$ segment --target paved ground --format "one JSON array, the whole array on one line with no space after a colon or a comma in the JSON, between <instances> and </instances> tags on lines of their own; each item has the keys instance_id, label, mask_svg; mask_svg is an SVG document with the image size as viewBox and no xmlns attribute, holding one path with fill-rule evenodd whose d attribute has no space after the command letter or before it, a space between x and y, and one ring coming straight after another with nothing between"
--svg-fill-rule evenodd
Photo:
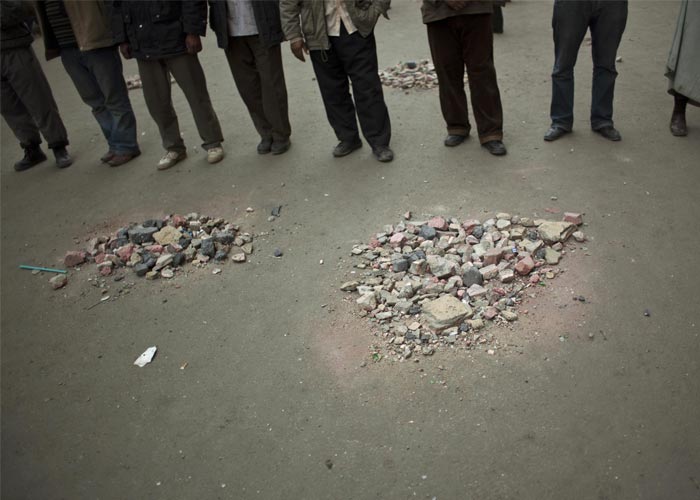
<instances>
[{"instance_id":1,"label":"paved ground","mask_svg":"<svg viewBox=\"0 0 700 500\"><path fill-rule=\"evenodd\" d=\"M436 92L385 92L394 126L396 161L386 167L371 160L368 148L342 161L329 157L335 139L326 123L311 66L293 61L285 47L294 147L283 158L257 157L255 137L222 57L209 36L202 58L226 133L227 160L218 166L207 166L200 152L170 172L155 171L162 150L139 91L131 93L141 132L142 158L118 170L100 166L96 160L105 148L92 118L56 61L45 65L70 132L75 166L60 172L48 164L18 175L11 167L18 154L13 137L2 124L2 497L9 499L235 498L644 499L700 499L700 387L697 247L700 111L689 109L690 137L675 139L667 131L672 102L665 90L663 67L675 23L677 3L631 2L628 28L621 47L615 119L625 139L614 145L590 133L586 119L591 63L585 46L578 69L576 133L554 144L545 144L552 49L549 2L518 1L506 7L506 34L496 40L496 58L505 109L508 157L493 159L473 140L452 151L441 146L443 131ZM408 211L478 217L485 209L532 215L552 206L586 212L591 256L576 255L556 290L544 292L514 332L497 332L504 346L496 355L444 353L416 363L360 365L373 338L336 288L344 276L349 246ZM64 292L49 291L45 279L16 269L19 263L56 264L74 240L132 220L190 210L223 216L262 232L252 263L170 282L139 282L130 295L86 311L101 295L87 283L88 271L76 272ZM429 55L416 2L397 1L390 20L378 28L381 66ZM183 129L191 148L197 134L179 90L175 90ZM149 345L159 346L158 358L145 370L133 367L132 360ZM273 204L284 204L283 217L271 224L265 219ZM269 258L275 246L285 249L284 259ZM573 304L571 293L586 295L588 303Z\"/></svg>"}]
</instances>

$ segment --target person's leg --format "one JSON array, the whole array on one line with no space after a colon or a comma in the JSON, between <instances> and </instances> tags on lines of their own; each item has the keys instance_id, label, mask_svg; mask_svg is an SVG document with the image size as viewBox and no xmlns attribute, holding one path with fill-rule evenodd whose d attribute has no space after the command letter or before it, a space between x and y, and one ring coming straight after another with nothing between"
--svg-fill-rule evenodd
<instances>
[{"instance_id":1,"label":"person's leg","mask_svg":"<svg viewBox=\"0 0 700 500\"><path fill-rule=\"evenodd\" d=\"M168 68L183 91L192 111L194 120L203 143L202 147L206 150L220 148L223 141L223 135L217 115L213 108L207 88L205 75L197 55L182 55L165 60Z\"/></svg>"},{"instance_id":2,"label":"person's leg","mask_svg":"<svg viewBox=\"0 0 700 500\"><path fill-rule=\"evenodd\" d=\"M225 52L228 63L238 91L248 110L254 125L262 140L272 141L272 126L265 116L261 85L261 76L256 64L251 39L257 39L257 35L249 37L229 37L229 44Z\"/></svg>"},{"instance_id":3,"label":"person's leg","mask_svg":"<svg viewBox=\"0 0 700 500\"><path fill-rule=\"evenodd\" d=\"M574 69L579 49L588 28L590 17L592 0L555 0L554 4L552 21L555 56L555 61L552 74L552 95L550 113L552 127L560 128L567 131L571 131L573 125L574 93Z\"/></svg>"},{"instance_id":4,"label":"person's leg","mask_svg":"<svg viewBox=\"0 0 700 500\"><path fill-rule=\"evenodd\" d=\"M152 61L137 60L144 97L149 113L159 128L163 146L166 150L181 153L187 151L181 135L177 116L172 103L170 75L164 62L158 60Z\"/></svg>"},{"instance_id":5,"label":"person's leg","mask_svg":"<svg viewBox=\"0 0 700 500\"><path fill-rule=\"evenodd\" d=\"M613 106L615 82L617 74L615 62L617 51L626 25L628 0L608 0L602 1L596 0L596 8L591 23L592 52L594 69L593 76L591 110L591 127L595 130L599 130L605 127L613 127Z\"/></svg>"},{"instance_id":6,"label":"person's leg","mask_svg":"<svg viewBox=\"0 0 700 500\"><path fill-rule=\"evenodd\" d=\"M140 153L137 138L137 131L136 120L128 94L128 89L123 77L123 68L121 58L116 47L85 51L83 57L85 64L98 86L104 98L103 105L111 119L110 136L108 140L111 151L118 155L136 155Z\"/></svg>"},{"instance_id":7,"label":"person's leg","mask_svg":"<svg viewBox=\"0 0 700 500\"><path fill-rule=\"evenodd\" d=\"M94 75L90 70L83 55L77 47L75 48L65 48L61 50L61 60L66 71L72 80L77 91L84 103L90 106L91 110L101 129L104 136L108 142L110 150L112 150L112 145L110 139L112 134L113 122L111 115L105 106L105 97Z\"/></svg>"},{"instance_id":8,"label":"person's leg","mask_svg":"<svg viewBox=\"0 0 700 500\"><path fill-rule=\"evenodd\" d=\"M265 47L257 38L252 44L256 67L259 73L262 92L262 103L265 116L272 128L272 135L275 142L286 142L291 134L291 127L288 112L288 99L281 52L281 45L276 45L272 47Z\"/></svg>"},{"instance_id":9,"label":"person's leg","mask_svg":"<svg viewBox=\"0 0 700 500\"><path fill-rule=\"evenodd\" d=\"M360 141L354 104L350 92L348 76L338 55L333 45L329 50L311 50L310 56L323 101L328 120L340 142L356 143Z\"/></svg>"},{"instance_id":10,"label":"person's leg","mask_svg":"<svg viewBox=\"0 0 700 500\"><path fill-rule=\"evenodd\" d=\"M47 79L32 49L28 48L5 51L2 55L3 115L22 144L39 146L41 139L35 131L39 129L47 142L49 148L56 150L62 150L69 144L67 133ZM5 93L11 89L11 93ZM14 127L11 122L15 123Z\"/></svg>"},{"instance_id":11,"label":"person's leg","mask_svg":"<svg viewBox=\"0 0 700 500\"><path fill-rule=\"evenodd\" d=\"M384 99L382 85L378 72L378 63L375 37L372 33L366 38L361 36L358 31L349 36L344 27L341 27L341 36L334 39L334 48L342 62L345 72L349 77L352 83L352 92L358 118L364 137L374 150L379 147L388 147L391 139L391 125L388 111Z\"/></svg>"},{"instance_id":12,"label":"person's leg","mask_svg":"<svg viewBox=\"0 0 700 500\"><path fill-rule=\"evenodd\" d=\"M446 123L448 135L468 136L471 129L469 118L467 99L464 86L465 63L462 53L462 41L453 28L455 21L449 18L444 20L426 24L430 49L438 80L440 105L443 117Z\"/></svg>"},{"instance_id":13,"label":"person's leg","mask_svg":"<svg viewBox=\"0 0 700 500\"><path fill-rule=\"evenodd\" d=\"M503 115L500 94L498 86L493 54L493 44L492 23L490 14L461 16L457 18L463 22L461 34L462 43L463 59L466 64L468 77L472 108L477 126L480 143L484 144L491 141L501 141L503 137Z\"/></svg>"}]
</instances>

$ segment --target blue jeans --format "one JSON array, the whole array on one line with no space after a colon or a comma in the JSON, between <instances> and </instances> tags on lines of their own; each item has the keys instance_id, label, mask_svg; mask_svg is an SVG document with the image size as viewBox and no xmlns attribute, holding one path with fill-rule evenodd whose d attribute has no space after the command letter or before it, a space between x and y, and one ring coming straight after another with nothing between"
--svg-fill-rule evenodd
<instances>
[{"instance_id":1,"label":"blue jeans","mask_svg":"<svg viewBox=\"0 0 700 500\"><path fill-rule=\"evenodd\" d=\"M89 105L109 145L109 150L117 154L135 154L139 152L135 117L128 94L128 90L122 74L122 62L116 46L82 52L77 48L61 48L62 63L73 82L82 100Z\"/></svg>"},{"instance_id":2,"label":"blue jeans","mask_svg":"<svg viewBox=\"0 0 700 500\"><path fill-rule=\"evenodd\" d=\"M627 0L555 0L552 21L555 50L555 60L552 76L552 97L550 115L553 126L571 131L573 123L574 91L574 68L580 46L589 27L591 32L593 65L594 63L590 122L593 129L597 130L607 126L612 126L614 87L617 74L615 63L616 53L626 25L628 4Z\"/></svg>"}]
</instances>

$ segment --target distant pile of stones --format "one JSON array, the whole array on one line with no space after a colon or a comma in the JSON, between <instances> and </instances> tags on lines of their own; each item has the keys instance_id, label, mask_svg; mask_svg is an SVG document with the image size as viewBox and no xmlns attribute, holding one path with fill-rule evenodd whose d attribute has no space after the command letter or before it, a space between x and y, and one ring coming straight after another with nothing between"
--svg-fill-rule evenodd
<instances>
[{"instance_id":1,"label":"distant pile of stones","mask_svg":"<svg viewBox=\"0 0 700 500\"><path fill-rule=\"evenodd\" d=\"M581 213L565 213L561 221L513 216L507 213L499 213L483 222L473 219L461 221L454 218L433 217L423 221L413 220L409 211L400 223L386 226L366 244L354 245L350 254L355 257L353 274L360 274L358 278L342 284L341 290L358 295L356 302L362 314L378 324L386 354L399 359L407 359L416 354L431 355L441 346L458 345L468 348L488 342L479 332L489 323L507 324L516 320L525 289L555 278L561 271L558 265L566 250L565 244L572 237L578 242L584 242L587 236L578 229L583 223Z\"/></svg>"},{"instance_id":2,"label":"distant pile of stones","mask_svg":"<svg viewBox=\"0 0 700 500\"><path fill-rule=\"evenodd\" d=\"M185 216L172 215L162 219L153 219L120 228L114 235L95 237L89 240L86 249L66 252L63 264L70 269L88 263L95 263L100 276L109 276L120 268L130 268L137 276L149 279L164 278L173 278L178 271L188 264L203 266L212 261L222 263L228 260L238 263L246 262L247 256L253 253L253 236L246 232L241 231L239 225L230 223L222 218L217 218L191 213Z\"/></svg>"},{"instance_id":3,"label":"distant pile of stones","mask_svg":"<svg viewBox=\"0 0 700 500\"><path fill-rule=\"evenodd\" d=\"M418 62L412 61L400 63L383 71L378 72L383 85L390 87L405 90L414 89L431 89L437 87L438 81L434 65L428 60L422 60ZM466 74L464 80L467 81Z\"/></svg>"}]
</instances>

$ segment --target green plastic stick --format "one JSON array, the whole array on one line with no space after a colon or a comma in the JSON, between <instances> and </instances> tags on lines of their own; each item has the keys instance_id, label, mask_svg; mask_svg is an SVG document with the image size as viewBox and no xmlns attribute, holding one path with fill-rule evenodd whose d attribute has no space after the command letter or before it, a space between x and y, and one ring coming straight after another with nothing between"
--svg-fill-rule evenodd
<instances>
[{"instance_id":1,"label":"green plastic stick","mask_svg":"<svg viewBox=\"0 0 700 500\"><path fill-rule=\"evenodd\" d=\"M65 270L49 268L33 266L29 265L20 265L19 267L20 269L31 270L35 270L54 273L67 274L67 271Z\"/></svg>"}]
</instances>

